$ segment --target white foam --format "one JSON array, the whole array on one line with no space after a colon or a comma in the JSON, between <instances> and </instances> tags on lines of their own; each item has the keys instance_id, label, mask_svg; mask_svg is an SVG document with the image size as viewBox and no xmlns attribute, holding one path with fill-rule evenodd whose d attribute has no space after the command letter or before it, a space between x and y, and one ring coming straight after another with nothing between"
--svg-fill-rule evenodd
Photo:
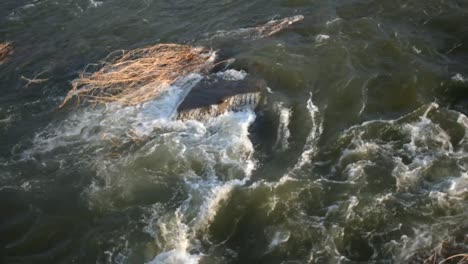
<instances>
[{"instance_id":1,"label":"white foam","mask_svg":"<svg viewBox=\"0 0 468 264\"><path fill-rule=\"evenodd\" d=\"M415 187L418 186L422 179L422 174L432 163L432 158L428 157L416 158L411 164L407 165L402 162L401 158L397 157L395 159L394 157L395 167L392 172L392 176L396 178L396 184L397 190L401 191L405 191L410 190Z\"/></svg>"},{"instance_id":2,"label":"white foam","mask_svg":"<svg viewBox=\"0 0 468 264\"><path fill-rule=\"evenodd\" d=\"M193 192L197 193L191 197L196 196L202 198L202 203L198 205L197 213L195 218L190 221L192 221L191 230L193 232L197 232L202 231L209 226L215 218L218 211L223 201L227 201L229 198L232 191L235 187L244 185L247 178L239 180L234 180L226 182L222 182L217 180L201 181L193 182L189 184Z\"/></svg>"},{"instance_id":3,"label":"white foam","mask_svg":"<svg viewBox=\"0 0 468 264\"><path fill-rule=\"evenodd\" d=\"M222 72L218 72L217 71L216 76L220 77L225 80L235 81L238 80L243 80L247 75L247 73L246 72L242 70L238 71L238 70L229 69L227 70Z\"/></svg>"},{"instance_id":4,"label":"white foam","mask_svg":"<svg viewBox=\"0 0 468 264\"><path fill-rule=\"evenodd\" d=\"M151 232L166 239L173 233L184 234L178 237L171 243L165 241L165 245L172 245L172 247L156 256L152 263L182 263L186 261L196 264L200 257L199 255L190 255L189 248L197 246L196 236L207 228L215 218L220 207L224 201L228 200L232 191L235 187L244 185L255 166L255 162L250 158L254 148L248 137L248 126L253 122L254 116L252 112L226 113L205 123L206 129L204 133L212 133L201 137L195 136L199 141L195 142L197 147L186 144L190 141L179 141L186 146L183 152L179 155L178 159L196 158L205 165L205 175L198 175L193 171L188 170L184 177L190 196L178 209L179 215L173 215L169 212L165 217L171 219L178 218L181 222L168 232L162 233L154 230L162 230L168 220L154 226L154 221L149 221L149 226L144 230L152 230ZM221 176L217 170L218 166L228 166L233 174ZM225 181L225 176L240 178ZM155 214L154 218L160 218L159 214Z\"/></svg>"},{"instance_id":5,"label":"white foam","mask_svg":"<svg viewBox=\"0 0 468 264\"><path fill-rule=\"evenodd\" d=\"M467 172L463 172L461 176L457 177L447 177L448 179L442 182L436 187L437 189L430 192L429 196L440 208L445 209L449 211L455 209L464 210L464 205L463 201L468 197L468 176Z\"/></svg>"},{"instance_id":6,"label":"white foam","mask_svg":"<svg viewBox=\"0 0 468 264\"><path fill-rule=\"evenodd\" d=\"M155 257L152 261L146 263L151 264L195 264L199 263L200 257L201 256L196 255L192 255L188 254L185 250L178 250L175 249L162 253Z\"/></svg>"},{"instance_id":7,"label":"white foam","mask_svg":"<svg viewBox=\"0 0 468 264\"><path fill-rule=\"evenodd\" d=\"M349 142L343 151L339 160L337 169L344 169L350 180L362 177L364 172L362 171L364 167L370 165L376 157L385 158L394 163L394 167L391 173L396 180L396 186L399 191L407 191L420 187L422 182L427 175L426 171L434 167L436 161L445 156L457 158L463 154L455 152L449 134L441 127L437 123L433 121L429 115L433 111L439 111L439 106L434 103L422 107L407 115L395 120L378 120L368 121L356 126L351 127L343 133L343 139ZM374 136L379 131L387 131L390 129L401 133L400 139L396 141L386 141ZM463 145L468 134L468 119L459 114L457 123L465 127L465 137L458 144ZM404 153L407 158L404 162L400 153ZM373 137L369 138L369 131L371 131Z\"/></svg>"},{"instance_id":8,"label":"white foam","mask_svg":"<svg viewBox=\"0 0 468 264\"><path fill-rule=\"evenodd\" d=\"M330 37L329 35L322 34L320 34L315 37L315 41L318 43L322 43L327 40L331 38Z\"/></svg>"},{"instance_id":9,"label":"white foam","mask_svg":"<svg viewBox=\"0 0 468 264\"><path fill-rule=\"evenodd\" d=\"M289 141L290 133L289 128L288 128L291 116L292 113L290 108L285 107L282 103L279 103L276 108L279 114L279 122L277 132L277 137L275 145L276 148L278 148L283 151L289 148Z\"/></svg>"},{"instance_id":10,"label":"white foam","mask_svg":"<svg viewBox=\"0 0 468 264\"><path fill-rule=\"evenodd\" d=\"M367 158L377 152L381 149L379 145L374 142L369 142L362 139L362 133L357 133L353 138L350 143L351 146L343 150L340 158L338 164L341 166L348 166L347 162L351 158L356 156L363 157L366 162Z\"/></svg>"},{"instance_id":11,"label":"white foam","mask_svg":"<svg viewBox=\"0 0 468 264\"><path fill-rule=\"evenodd\" d=\"M465 83L463 82L468 82L468 77L466 78L462 75L460 73L456 73L458 74L455 74L452 78L453 81L458 82Z\"/></svg>"},{"instance_id":12,"label":"white foam","mask_svg":"<svg viewBox=\"0 0 468 264\"><path fill-rule=\"evenodd\" d=\"M422 179L424 171L431 167L436 159L439 153L443 153L446 155L453 152L453 147L450 140L450 136L439 126L426 117L429 111L426 111L422 117L420 117L418 122L404 124L401 130L410 136L410 142L403 145L403 149L412 154L413 158L410 164L404 164L400 157L395 157L394 160L396 165L392 173L392 175L397 179L396 186L401 191L410 189L418 185ZM436 147L437 151L434 151L434 147Z\"/></svg>"},{"instance_id":13,"label":"white foam","mask_svg":"<svg viewBox=\"0 0 468 264\"><path fill-rule=\"evenodd\" d=\"M348 206L346 210L346 220L348 220L352 219L356 217L356 212L355 214L354 208L355 208L359 205L359 201L357 197L355 196L351 196L349 200L349 202Z\"/></svg>"},{"instance_id":14,"label":"white foam","mask_svg":"<svg viewBox=\"0 0 468 264\"><path fill-rule=\"evenodd\" d=\"M101 1L89 0L90 4L90 6L95 8L100 6L104 3Z\"/></svg>"},{"instance_id":15,"label":"white foam","mask_svg":"<svg viewBox=\"0 0 468 264\"><path fill-rule=\"evenodd\" d=\"M453 147L450 141L450 136L439 126L435 124L429 119L423 116L421 117L419 122L407 124L403 126L404 133L405 132L411 136L411 142L404 145L405 149L413 153L419 151L428 150L429 146L438 145L440 149L450 152L453 152Z\"/></svg>"},{"instance_id":16,"label":"white foam","mask_svg":"<svg viewBox=\"0 0 468 264\"><path fill-rule=\"evenodd\" d=\"M422 51L422 50L417 48L416 46L412 46L413 53L414 51L416 54L420 54Z\"/></svg>"},{"instance_id":17,"label":"white foam","mask_svg":"<svg viewBox=\"0 0 468 264\"><path fill-rule=\"evenodd\" d=\"M361 180L365 181L365 175L366 177L365 170L364 170L366 166L373 165L373 163L369 161L365 160L363 160L347 165L344 170L345 174L349 176L347 181L354 183L356 183L359 181L362 186L363 184Z\"/></svg>"},{"instance_id":18,"label":"white foam","mask_svg":"<svg viewBox=\"0 0 468 264\"><path fill-rule=\"evenodd\" d=\"M410 257L416 252L420 249L424 248L428 248L432 245L433 239L433 235L432 235L429 227L422 227L413 230L414 234L410 237L406 235L401 236L400 241L393 241L392 247L397 248L396 250L399 254L395 256L395 262L402 263L407 262Z\"/></svg>"},{"instance_id":19,"label":"white foam","mask_svg":"<svg viewBox=\"0 0 468 264\"><path fill-rule=\"evenodd\" d=\"M312 96L312 92L307 102L307 107L310 117L312 125L311 130L308 136L304 147L301 156L296 164L293 169L293 171L301 168L305 165L311 162L313 155L316 150L316 146L321 135L323 131L323 125L319 110L317 106L313 103Z\"/></svg>"},{"instance_id":20,"label":"white foam","mask_svg":"<svg viewBox=\"0 0 468 264\"><path fill-rule=\"evenodd\" d=\"M189 233L189 227L184 222L184 218L183 207L179 207L175 212L172 218L164 217L159 218L157 222L159 234L162 239L164 239L161 246L165 251L157 255L153 260L147 263L154 264L173 264L198 263L200 256L195 254L187 253L190 248ZM152 230L147 228L146 230Z\"/></svg>"},{"instance_id":21,"label":"white foam","mask_svg":"<svg viewBox=\"0 0 468 264\"><path fill-rule=\"evenodd\" d=\"M53 155L55 159L61 160L66 156L80 157L80 163L96 170L96 178L83 195L88 199L90 207L114 208L115 200L132 201L143 183L164 184L168 177L176 177L186 188L188 197L176 211L158 208L146 219L147 225L143 230L155 238L157 254L150 263L197 263L202 256L192 250L197 248L196 236L211 224L224 202L229 199L233 188L244 185L257 164L252 158L254 149L249 137L248 129L255 119L255 113L251 110L236 112L229 112L205 121L181 121L173 119L176 109L188 92L203 77L194 74L184 78L169 88L159 98L137 106L122 106L114 104L93 108L82 108L58 124L52 124L36 135L33 141L33 147L23 152L23 159L33 159L41 155ZM218 75L229 80L239 80L244 78L246 73L242 71L228 70ZM107 157L113 153L113 145L118 147L127 142L132 146L132 150L118 151L121 156L111 159ZM67 152L54 150L67 147ZM143 168L137 162L146 162Z\"/></svg>"},{"instance_id":22,"label":"white foam","mask_svg":"<svg viewBox=\"0 0 468 264\"><path fill-rule=\"evenodd\" d=\"M28 150L23 153L23 157L27 158L34 154L41 154L49 152L60 147L86 143L92 145L99 145L103 139L113 138L122 140L129 135L140 137L151 135L155 129L163 127L170 128L177 126L182 129L184 126L170 121L175 112L180 102L188 92L202 77L197 74L192 74L182 79L172 86L156 100L154 100L135 106L122 106L115 104L109 104L102 107L82 109L77 112L72 114L65 120L58 124L52 124L47 128L36 135L33 141L33 148Z\"/></svg>"},{"instance_id":23,"label":"white foam","mask_svg":"<svg viewBox=\"0 0 468 264\"><path fill-rule=\"evenodd\" d=\"M467 117L463 114L460 113L457 119L457 123L464 127L465 129L465 133L464 137L460 143L465 143L468 138L468 117Z\"/></svg>"},{"instance_id":24,"label":"white foam","mask_svg":"<svg viewBox=\"0 0 468 264\"><path fill-rule=\"evenodd\" d=\"M11 114L9 115L5 118L4 119L0 119L0 124L2 124L2 127L7 127L10 122L11 124L12 120L13 122L14 116L15 115Z\"/></svg>"},{"instance_id":25,"label":"white foam","mask_svg":"<svg viewBox=\"0 0 468 264\"><path fill-rule=\"evenodd\" d=\"M291 235L289 231L276 231L268 247L268 252L272 251L275 247L288 241Z\"/></svg>"},{"instance_id":26,"label":"white foam","mask_svg":"<svg viewBox=\"0 0 468 264\"><path fill-rule=\"evenodd\" d=\"M343 20L344 19L342 19L338 17L336 18L335 18L331 20L326 22L327 27L328 26L332 25L336 23L338 23Z\"/></svg>"}]
</instances>

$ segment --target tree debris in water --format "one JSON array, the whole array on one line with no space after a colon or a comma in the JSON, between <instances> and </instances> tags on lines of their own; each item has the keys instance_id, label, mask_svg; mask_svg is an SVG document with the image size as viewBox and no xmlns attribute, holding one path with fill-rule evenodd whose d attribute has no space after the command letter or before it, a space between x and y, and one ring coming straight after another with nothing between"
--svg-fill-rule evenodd
<instances>
[{"instance_id":1,"label":"tree debris in water","mask_svg":"<svg viewBox=\"0 0 468 264\"><path fill-rule=\"evenodd\" d=\"M97 71L90 73L85 70L80 74L79 78L72 82L72 88L60 106L61 108L73 98L77 98L78 102L107 103L116 102L125 105L134 105L142 103L152 99L158 96L172 84L181 78L192 73L202 73L207 72L213 68L216 52L203 47L194 47L186 45L170 44L159 44L129 51L123 51L118 55L111 53L99 66L101 67Z\"/></svg>"},{"instance_id":2,"label":"tree debris in water","mask_svg":"<svg viewBox=\"0 0 468 264\"><path fill-rule=\"evenodd\" d=\"M407 263L414 264L418 263L427 264L456 264L454 263L463 264L468 264L468 254L460 254L468 251L468 236L458 236L458 237L446 240L445 240L439 245L435 248L431 250L423 249L416 252L411 256L409 258Z\"/></svg>"},{"instance_id":3,"label":"tree debris in water","mask_svg":"<svg viewBox=\"0 0 468 264\"><path fill-rule=\"evenodd\" d=\"M282 19L276 20L272 20L265 24L261 26L256 27L256 32L257 30L260 35L260 37L268 37L273 35L279 32L293 24L303 20L304 16L300 15L296 15L298 16L289 17Z\"/></svg>"},{"instance_id":4,"label":"tree debris in water","mask_svg":"<svg viewBox=\"0 0 468 264\"><path fill-rule=\"evenodd\" d=\"M120 55L112 52L101 64L88 66L97 66L98 70L94 72L87 72L87 66L77 79L73 81L71 89L60 106L66 105L71 99L75 99L79 102L108 103L116 102L125 105L136 105L153 99L169 88L171 84L191 73L207 73L216 66L215 62L216 52L203 47L194 47L186 45L170 44L159 44L130 51L120 51ZM303 20L303 16L299 15L278 20L273 20L263 25L251 29L260 37L268 37L299 21Z\"/></svg>"},{"instance_id":5,"label":"tree debris in water","mask_svg":"<svg viewBox=\"0 0 468 264\"><path fill-rule=\"evenodd\" d=\"M40 76L46 72L47 71L44 71L36 75L32 78L28 78L24 76L21 76L21 79L26 81L27 82L25 86L24 86L25 88L31 85L42 83L48 81L48 78L37 78Z\"/></svg>"},{"instance_id":6,"label":"tree debris in water","mask_svg":"<svg viewBox=\"0 0 468 264\"><path fill-rule=\"evenodd\" d=\"M13 49L11 43L7 42L3 43L0 43L0 63L4 62L7 58L13 51Z\"/></svg>"},{"instance_id":7,"label":"tree debris in water","mask_svg":"<svg viewBox=\"0 0 468 264\"><path fill-rule=\"evenodd\" d=\"M460 264L464 264L468 263L468 253L466 254L460 254L454 255L445 259L438 264L448 263L448 261L456 261L456 263Z\"/></svg>"}]
</instances>

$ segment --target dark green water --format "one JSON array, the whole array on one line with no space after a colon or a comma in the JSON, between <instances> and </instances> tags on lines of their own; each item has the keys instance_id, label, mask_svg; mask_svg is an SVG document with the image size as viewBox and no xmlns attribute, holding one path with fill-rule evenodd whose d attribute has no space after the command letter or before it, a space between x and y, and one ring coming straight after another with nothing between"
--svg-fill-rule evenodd
<instances>
[{"instance_id":1,"label":"dark green water","mask_svg":"<svg viewBox=\"0 0 468 264\"><path fill-rule=\"evenodd\" d=\"M464 0L364 1L291 0L231 1L102 0L3 0L0 4L0 41L12 41L15 51L0 68L0 263L189 263L406 263L428 254L445 240L458 241L461 251L467 249L468 219L468 35L468 2ZM230 113L204 123L171 121L166 118L177 95L172 94L141 107L109 107L56 109L70 87L70 83L87 64L98 61L114 50L139 48L146 45L167 42L209 46L221 50L222 56L237 58L230 75L249 74L266 80L271 90L279 95L274 111L256 114L251 112ZM304 21L277 35L263 39L237 36L238 30L292 15L304 15ZM21 76L31 78L39 74L46 82L28 85Z\"/></svg>"}]
</instances>

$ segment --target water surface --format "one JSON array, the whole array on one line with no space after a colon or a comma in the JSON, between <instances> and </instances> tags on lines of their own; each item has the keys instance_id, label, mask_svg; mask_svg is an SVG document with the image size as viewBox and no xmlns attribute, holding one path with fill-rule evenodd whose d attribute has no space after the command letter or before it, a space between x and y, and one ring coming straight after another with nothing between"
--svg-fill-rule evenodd
<instances>
[{"instance_id":1,"label":"water surface","mask_svg":"<svg viewBox=\"0 0 468 264\"><path fill-rule=\"evenodd\" d=\"M216 1L114 0L3 0L0 4L0 41L12 41L15 53L0 68L0 261L10 263L403 263L425 257L444 241L456 241L466 250L468 194L468 89L468 5L467 1L303 0ZM244 78L246 74L265 80L275 95L269 111L228 113L204 122L171 120L171 116L178 103L200 76L191 76L162 97L139 107L100 106L56 109L70 88L70 83L87 64L99 61L114 50L135 48L158 43L175 43L210 46L223 56L237 59L232 69L221 74L228 78ZM292 15L304 15L304 21L277 35L263 39L238 36L238 30ZM48 81L29 85L21 76L31 78L39 74Z\"/></svg>"}]
</instances>

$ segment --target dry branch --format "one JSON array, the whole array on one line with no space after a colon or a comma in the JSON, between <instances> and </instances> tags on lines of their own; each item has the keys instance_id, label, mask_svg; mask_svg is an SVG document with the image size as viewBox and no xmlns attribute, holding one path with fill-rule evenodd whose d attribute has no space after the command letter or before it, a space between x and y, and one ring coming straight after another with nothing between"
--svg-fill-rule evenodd
<instances>
[{"instance_id":1,"label":"dry branch","mask_svg":"<svg viewBox=\"0 0 468 264\"><path fill-rule=\"evenodd\" d=\"M28 78L22 75L21 78L27 82L25 86L23 87L27 87L32 84L37 84L42 83L48 81L48 78L37 78L40 76L46 72L47 71L44 71L36 75L32 78Z\"/></svg>"},{"instance_id":2,"label":"dry branch","mask_svg":"<svg viewBox=\"0 0 468 264\"><path fill-rule=\"evenodd\" d=\"M137 49L130 51L120 51L119 55L112 53L102 62L98 66L100 67L96 72L90 73L86 71L88 67L80 74L79 78L72 82L72 88L62 103L60 107L64 106L71 98L77 98L79 102L105 103L116 102L125 105L134 105L142 103L152 99L158 96L172 84L181 78L191 73L202 73L211 70L214 65L215 52L202 47L194 47L186 45L170 44L158 44L156 45Z\"/></svg>"},{"instance_id":3,"label":"dry branch","mask_svg":"<svg viewBox=\"0 0 468 264\"><path fill-rule=\"evenodd\" d=\"M468 254L456 254L458 255L454 255L447 258L440 262L438 263L441 264L448 262L449 260L458 259L460 260L456 263L468 263Z\"/></svg>"},{"instance_id":4,"label":"dry branch","mask_svg":"<svg viewBox=\"0 0 468 264\"><path fill-rule=\"evenodd\" d=\"M7 42L3 43L0 43L0 63L4 62L7 58L12 52L13 51L11 43Z\"/></svg>"}]
</instances>

